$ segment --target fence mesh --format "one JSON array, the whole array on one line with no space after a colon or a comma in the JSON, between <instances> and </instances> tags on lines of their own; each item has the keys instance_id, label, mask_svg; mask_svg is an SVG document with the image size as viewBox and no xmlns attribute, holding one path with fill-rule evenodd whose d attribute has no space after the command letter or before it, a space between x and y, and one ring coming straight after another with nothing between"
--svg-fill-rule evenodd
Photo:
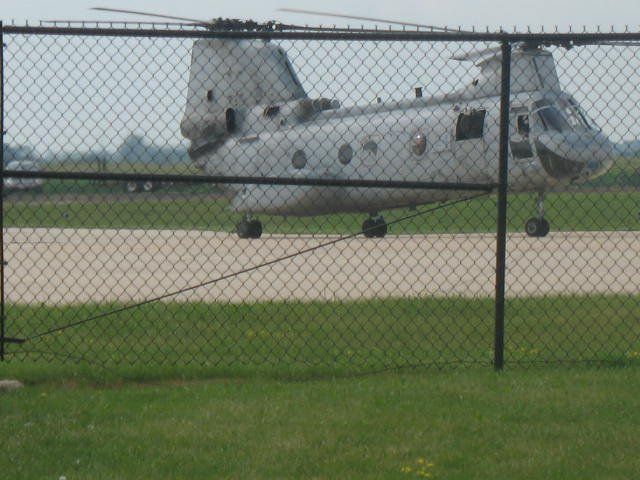
<instances>
[{"instance_id":1,"label":"fence mesh","mask_svg":"<svg viewBox=\"0 0 640 480\"><path fill-rule=\"evenodd\" d=\"M3 36L4 138L3 215L5 337L27 342L5 344L6 361L86 361L112 365L195 365L221 367L335 368L356 371L421 365L491 363L494 357L494 324L497 200L502 56L499 42L489 36L466 41L330 37L311 39L282 35L270 41L187 35L89 35L84 31L58 33L4 29ZM512 363L599 361L628 362L640 357L639 252L638 137L640 52L637 46L600 41L568 49L536 43L533 35L530 42L512 42L509 142L505 360Z\"/></svg>"}]
</instances>

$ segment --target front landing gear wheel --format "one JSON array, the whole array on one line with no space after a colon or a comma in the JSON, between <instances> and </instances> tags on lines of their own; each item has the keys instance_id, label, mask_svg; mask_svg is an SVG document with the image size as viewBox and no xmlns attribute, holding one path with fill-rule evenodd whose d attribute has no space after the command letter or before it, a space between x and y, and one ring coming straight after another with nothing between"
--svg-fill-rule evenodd
<instances>
[{"instance_id":1,"label":"front landing gear wheel","mask_svg":"<svg viewBox=\"0 0 640 480\"><path fill-rule=\"evenodd\" d=\"M364 235L368 238L383 238L387 233L388 227L383 217L379 216L380 217L372 217L367 219L363 222L362 229Z\"/></svg>"},{"instance_id":2,"label":"front landing gear wheel","mask_svg":"<svg viewBox=\"0 0 640 480\"><path fill-rule=\"evenodd\" d=\"M254 220L242 219L236 226L236 232L239 238L243 239L247 239L251 238L256 239L260 238L262 234L262 223L258 220Z\"/></svg>"},{"instance_id":3,"label":"front landing gear wheel","mask_svg":"<svg viewBox=\"0 0 640 480\"><path fill-rule=\"evenodd\" d=\"M546 219L542 218L532 218L526 221L525 228L526 233L530 237L543 237L547 236L550 230L550 224Z\"/></svg>"}]
</instances>

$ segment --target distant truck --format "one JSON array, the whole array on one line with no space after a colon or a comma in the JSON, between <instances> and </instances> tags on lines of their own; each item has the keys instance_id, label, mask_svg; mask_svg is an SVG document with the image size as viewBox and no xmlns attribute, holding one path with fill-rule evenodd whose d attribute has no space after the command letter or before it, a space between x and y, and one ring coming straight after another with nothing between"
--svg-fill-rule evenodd
<instances>
[{"instance_id":1,"label":"distant truck","mask_svg":"<svg viewBox=\"0 0 640 480\"><path fill-rule=\"evenodd\" d=\"M125 188L128 193L145 192L149 192L153 191L159 187L159 185L151 181L141 181L143 182L135 181L129 181L125 183Z\"/></svg>"},{"instance_id":2,"label":"distant truck","mask_svg":"<svg viewBox=\"0 0 640 480\"><path fill-rule=\"evenodd\" d=\"M5 195L12 192L27 191L41 192L44 184L44 179L40 178L26 178L4 177L3 190ZM5 167L6 170L37 172L41 171L39 166L35 161L20 160L9 162Z\"/></svg>"}]
</instances>

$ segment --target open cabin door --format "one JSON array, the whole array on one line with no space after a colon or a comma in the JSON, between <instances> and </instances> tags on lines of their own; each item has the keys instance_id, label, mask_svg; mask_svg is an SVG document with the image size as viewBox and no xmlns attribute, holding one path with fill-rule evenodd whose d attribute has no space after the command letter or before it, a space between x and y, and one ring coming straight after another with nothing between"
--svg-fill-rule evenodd
<instances>
[{"instance_id":1,"label":"open cabin door","mask_svg":"<svg viewBox=\"0 0 640 480\"><path fill-rule=\"evenodd\" d=\"M513 159L516 161L524 159L529 159L533 157L533 152L531 140L531 126L529 110L525 107L517 107L510 110L510 146Z\"/></svg>"},{"instance_id":2,"label":"open cabin door","mask_svg":"<svg viewBox=\"0 0 640 480\"><path fill-rule=\"evenodd\" d=\"M476 176L479 173L484 173L486 166L486 151L485 130L486 110L481 108L479 109L464 109L458 115L455 121L455 127L453 141L453 153L457 163L460 177Z\"/></svg>"}]
</instances>

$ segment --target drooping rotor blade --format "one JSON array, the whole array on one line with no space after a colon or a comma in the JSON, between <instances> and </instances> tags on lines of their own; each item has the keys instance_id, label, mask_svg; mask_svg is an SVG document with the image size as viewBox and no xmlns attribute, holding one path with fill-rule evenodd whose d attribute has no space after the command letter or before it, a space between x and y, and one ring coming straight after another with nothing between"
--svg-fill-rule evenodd
<instances>
[{"instance_id":1,"label":"drooping rotor blade","mask_svg":"<svg viewBox=\"0 0 640 480\"><path fill-rule=\"evenodd\" d=\"M279 11L300 14L314 15L321 16L357 20L400 25L421 28L450 33L473 33L473 32L462 30L415 23L392 20L369 17L365 17L334 13L288 8L282 8L277 10Z\"/></svg>"},{"instance_id":2,"label":"drooping rotor blade","mask_svg":"<svg viewBox=\"0 0 640 480\"><path fill-rule=\"evenodd\" d=\"M127 23L139 25L158 25L158 22L144 21L135 21L137 20L126 21L94 20L57 20L39 20L40 23L57 25L62 24L89 24L120 23L124 24ZM161 22L160 25L183 26L194 26L194 23L190 22L189 23L181 22Z\"/></svg>"},{"instance_id":3,"label":"drooping rotor blade","mask_svg":"<svg viewBox=\"0 0 640 480\"><path fill-rule=\"evenodd\" d=\"M90 10L110 12L117 13L130 14L160 18L189 22L193 24L208 26L211 25L211 22L188 18L175 16L165 15L146 12L128 10L108 8L104 7L95 7Z\"/></svg>"},{"instance_id":4,"label":"drooping rotor blade","mask_svg":"<svg viewBox=\"0 0 640 480\"><path fill-rule=\"evenodd\" d=\"M500 55L502 51L500 46L493 48L488 48L479 50L475 50L465 53L451 57L451 61L452 60L463 62L467 61L476 63L497 55Z\"/></svg>"},{"instance_id":5,"label":"drooping rotor blade","mask_svg":"<svg viewBox=\"0 0 640 480\"><path fill-rule=\"evenodd\" d=\"M598 45L615 46L633 46L637 47L640 46L640 42L628 41L630 42L624 41L599 41L594 43Z\"/></svg>"}]
</instances>

